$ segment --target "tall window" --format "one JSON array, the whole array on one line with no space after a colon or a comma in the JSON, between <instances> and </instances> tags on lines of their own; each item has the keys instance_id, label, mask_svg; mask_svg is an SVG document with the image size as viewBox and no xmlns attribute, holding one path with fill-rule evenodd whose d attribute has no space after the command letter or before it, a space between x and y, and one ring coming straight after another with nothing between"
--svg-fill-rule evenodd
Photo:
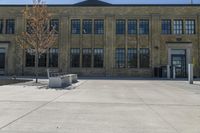
<instances>
[{"instance_id":1,"label":"tall window","mask_svg":"<svg viewBox=\"0 0 200 133\"><path fill-rule=\"evenodd\" d=\"M80 19L72 19L71 22L71 33L74 34L80 34Z\"/></svg>"},{"instance_id":2,"label":"tall window","mask_svg":"<svg viewBox=\"0 0 200 133\"><path fill-rule=\"evenodd\" d=\"M50 30L54 29L55 30L55 34L58 34L59 32L59 19L51 19L50 22Z\"/></svg>"},{"instance_id":3,"label":"tall window","mask_svg":"<svg viewBox=\"0 0 200 133\"><path fill-rule=\"evenodd\" d=\"M171 20L165 19L167 20L162 20L162 34L171 34Z\"/></svg>"},{"instance_id":4,"label":"tall window","mask_svg":"<svg viewBox=\"0 0 200 133\"><path fill-rule=\"evenodd\" d=\"M27 20L26 25L26 30L28 34L34 33L33 32L33 28L31 26L31 20Z\"/></svg>"},{"instance_id":5,"label":"tall window","mask_svg":"<svg viewBox=\"0 0 200 133\"><path fill-rule=\"evenodd\" d=\"M97 34L104 34L104 20L102 19L96 19L98 20L94 20L94 33Z\"/></svg>"},{"instance_id":6,"label":"tall window","mask_svg":"<svg viewBox=\"0 0 200 133\"><path fill-rule=\"evenodd\" d=\"M116 22L116 34L125 34L126 29L125 31L126 28L125 27L125 20L123 19L117 19Z\"/></svg>"},{"instance_id":7,"label":"tall window","mask_svg":"<svg viewBox=\"0 0 200 133\"><path fill-rule=\"evenodd\" d=\"M58 48L51 48L49 51L49 67L58 67Z\"/></svg>"},{"instance_id":8,"label":"tall window","mask_svg":"<svg viewBox=\"0 0 200 133\"><path fill-rule=\"evenodd\" d=\"M183 20L174 20L174 34L183 34Z\"/></svg>"},{"instance_id":9,"label":"tall window","mask_svg":"<svg viewBox=\"0 0 200 133\"><path fill-rule=\"evenodd\" d=\"M143 19L141 19L139 23L139 33L142 34L149 34L149 20Z\"/></svg>"},{"instance_id":10,"label":"tall window","mask_svg":"<svg viewBox=\"0 0 200 133\"><path fill-rule=\"evenodd\" d=\"M101 68L103 68L104 54L104 52L102 48L98 48L94 49L94 67Z\"/></svg>"},{"instance_id":11,"label":"tall window","mask_svg":"<svg viewBox=\"0 0 200 133\"><path fill-rule=\"evenodd\" d=\"M118 68L125 68L125 49L123 48L116 48L115 59L117 69Z\"/></svg>"},{"instance_id":12,"label":"tall window","mask_svg":"<svg viewBox=\"0 0 200 133\"><path fill-rule=\"evenodd\" d=\"M186 34L195 34L195 20L186 20L185 23L185 30Z\"/></svg>"},{"instance_id":13,"label":"tall window","mask_svg":"<svg viewBox=\"0 0 200 133\"><path fill-rule=\"evenodd\" d=\"M6 22L6 34L14 34L15 32L15 20L13 19L7 19Z\"/></svg>"},{"instance_id":14,"label":"tall window","mask_svg":"<svg viewBox=\"0 0 200 133\"><path fill-rule=\"evenodd\" d=\"M129 19L128 22L128 34L137 34L137 20L133 19Z\"/></svg>"},{"instance_id":15,"label":"tall window","mask_svg":"<svg viewBox=\"0 0 200 133\"><path fill-rule=\"evenodd\" d=\"M1 61L0 65L0 69L4 69L5 67L5 48L0 48L0 63Z\"/></svg>"},{"instance_id":16,"label":"tall window","mask_svg":"<svg viewBox=\"0 0 200 133\"><path fill-rule=\"evenodd\" d=\"M127 57L128 64L128 68L136 68L137 66L137 49L135 48L128 48Z\"/></svg>"},{"instance_id":17,"label":"tall window","mask_svg":"<svg viewBox=\"0 0 200 133\"><path fill-rule=\"evenodd\" d=\"M83 26L82 24L83 28L83 32L82 30L83 34L92 34L92 20L90 19L84 19L83 22Z\"/></svg>"},{"instance_id":18,"label":"tall window","mask_svg":"<svg viewBox=\"0 0 200 133\"><path fill-rule=\"evenodd\" d=\"M84 48L82 52L82 67L91 67L91 63L92 59L91 61L92 57L92 50L88 48Z\"/></svg>"},{"instance_id":19,"label":"tall window","mask_svg":"<svg viewBox=\"0 0 200 133\"><path fill-rule=\"evenodd\" d=\"M70 61L71 67L80 67L80 49L78 48L72 48L70 52Z\"/></svg>"},{"instance_id":20,"label":"tall window","mask_svg":"<svg viewBox=\"0 0 200 133\"><path fill-rule=\"evenodd\" d=\"M0 19L0 34L3 34L3 25L4 27L3 23L4 23L3 19Z\"/></svg>"},{"instance_id":21,"label":"tall window","mask_svg":"<svg viewBox=\"0 0 200 133\"><path fill-rule=\"evenodd\" d=\"M140 68L149 68L150 64L150 60L149 49L147 48L141 48L140 51Z\"/></svg>"},{"instance_id":22,"label":"tall window","mask_svg":"<svg viewBox=\"0 0 200 133\"><path fill-rule=\"evenodd\" d=\"M38 66L41 67L46 67L47 57L47 55L48 54L44 53L43 54L39 56Z\"/></svg>"},{"instance_id":23,"label":"tall window","mask_svg":"<svg viewBox=\"0 0 200 133\"><path fill-rule=\"evenodd\" d=\"M30 50L26 52L26 67L34 67L35 65L35 59L34 52L31 50Z\"/></svg>"}]
</instances>

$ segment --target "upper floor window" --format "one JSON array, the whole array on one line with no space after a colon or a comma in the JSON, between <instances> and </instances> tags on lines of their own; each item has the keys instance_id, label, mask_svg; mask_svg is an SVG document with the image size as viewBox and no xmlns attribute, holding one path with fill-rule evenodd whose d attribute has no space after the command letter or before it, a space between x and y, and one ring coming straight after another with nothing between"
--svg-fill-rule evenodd
<instances>
[{"instance_id":1,"label":"upper floor window","mask_svg":"<svg viewBox=\"0 0 200 133\"><path fill-rule=\"evenodd\" d=\"M127 58L128 68L136 68L137 66L137 48L128 48L127 54Z\"/></svg>"},{"instance_id":2,"label":"upper floor window","mask_svg":"<svg viewBox=\"0 0 200 133\"><path fill-rule=\"evenodd\" d=\"M116 22L116 34L125 34L126 29L125 31L126 28L125 27L125 20L123 19L117 19Z\"/></svg>"},{"instance_id":3,"label":"upper floor window","mask_svg":"<svg viewBox=\"0 0 200 133\"><path fill-rule=\"evenodd\" d=\"M144 20L140 20L139 25L139 33L142 34L149 34L149 20L143 19Z\"/></svg>"},{"instance_id":4,"label":"upper floor window","mask_svg":"<svg viewBox=\"0 0 200 133\"><path fill-rule=\"evenodd\" d=\"M125 68L125 49L123 48L116 48L115 57L115 64L117 68Z\"/></svg>"},{"instance_id":5,"label":"upper floor window","mask_svg":"<svg viewBox=\"0 0 200 133\"><path fill-rule=\"evenodd\" d=\"M133 19L129 19L128 22L128 34L137 34L137 20Z\"/></svg>"},{"instance_id":6,"label":"upper floor window","mask_svg":"<svg viewBox=\"0 0 200 133\"><path fill-rule=\"evenodd\" d=\"M4 23L3 19L0 19L0 34L3 34L3 27Z\"/></svg>"},{"instance_id":7,"label":"upper floor window","mask_svg":"<svg viewBox=\"0 0 200 133\"><path fill-rule=\"evenodd\" d=\"M59 32L59 19L51 19L50 22L50 30L54 29L55 30L55 34L58 34Z\"/></svg>"},{"instance_id":8,"label":"upper floor window","mask_svg":"<svg viewBox=\"0 0 200 133\"><path fill-rule=\"evenodd\" d=\"M32 34L33 33L33 29L31 25L31 20L27 20L26 26L26 30L28 34Z\"/></svg>"},{"instance_id":9,"label":"upper floor window","mask_svg":"<svg viewBox=\"0 0 200 133\"><path fill-rule=\"evenodd\" d=\"M150 64L150 57L149 52L149 48L141 48L140 51L140 68L148 68Z\"/></svg>"},{"instance_id":10,"label":"upper floor window","mask_svg":"<svg viewBox=\"0 0 200 133\"><path fill-rule=\"evenodd\" d=\"M75 19L71 20L71 33L74 34L80 34L80 19Z\"/></svg>"},{"instance_id":11,"label":"upper floor window","mask_svg":"<svg viewBox=\"0 0 200 133\"><path fill-rule=\"evenodd\" d=\"M84 19L83 22L82 27L83 25L82 29L83 27L82 31L83 29L82 33L85 34L92 34L92 20L90 19Z\"/></svg>"},{"instance_id":12,"label":"upper floor window","mask_svg":"<svg viewBox=\"0 0 200 133\"><path fill-rule=\"evenodd\" d=\"M165 19L166 20L162 20L162 34L171 34L171 20Z\"/></svg>"},{"instance_id":13,"label":"upper floor window","mask_svg":"<svg viewBox=\"0 0 200 133\"><path fill-rule=\"evenodd\" d=\"M102 19L96 19L98 20L94 20L94 34L104 34L104 20Z\"/></svg>"},{"instance_id":14,"label":"upper floor window","mask_svg":"<svg viewBox=\"0 0 200 133\"><path fill-rule=\"evenodd\" d=\"M14 34L15 32L15 20L13 19L7 19L6 22L6 34Z\"/></svg>"},{"instance_id":15,"label":"upper floor window","mask_svg":"<svg viewBox=\"0 0 200 133\"><path fill-rule=\"evenodd\" d=\"M174 34L183 34L183 20L174 20Z\"/></svg>"},{"instance_id":16,"label":"upper floor window","mask_svg":"<svg viewBox=\"0 0 200 133\"><path fill-rule=\"evenodd\" d=\"M49 67L58 67L58 48L51 48L49 51Z\"/></svg>"},{"instance_id":17,"label":"upper floor window","mask_svg":"<svg viewBox=\"0 0 200 133\"><path fill-rule=\"evenodd\" d=\"M195 34L195 20L186 20L185 23L185 33L188 34Z\"/></svg>"},{"instance_id":18,"label":"upper floor window","mask_svg":"<svg viewBox=\"0 0 200 133\"><path fill-rule=\"evenodd\" d=\"M103 48L95 48L94 51L94 67L99 68L103 68L104 55L104 51Z\"/></svg>"}]
</instances>

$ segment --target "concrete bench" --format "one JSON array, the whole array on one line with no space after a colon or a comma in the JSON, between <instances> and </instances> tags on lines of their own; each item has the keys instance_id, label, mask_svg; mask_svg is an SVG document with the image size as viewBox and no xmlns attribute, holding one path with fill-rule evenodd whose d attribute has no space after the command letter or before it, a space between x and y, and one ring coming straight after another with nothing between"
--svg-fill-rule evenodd
<instances>
[{"instance_id":1,"label":"concrete bench","mask_svg":"<svg viewBox=\"0 0 200 133\"><path fill-rule=\"evenodd\" d=\"M73 74L59 73L50 73L48 69L47 70L49 81L49 87L52 88L62 88L68 86L69 86L73 83L74 83L78 82L78 78L77 74Z\"/></svg>"}]
</instances>

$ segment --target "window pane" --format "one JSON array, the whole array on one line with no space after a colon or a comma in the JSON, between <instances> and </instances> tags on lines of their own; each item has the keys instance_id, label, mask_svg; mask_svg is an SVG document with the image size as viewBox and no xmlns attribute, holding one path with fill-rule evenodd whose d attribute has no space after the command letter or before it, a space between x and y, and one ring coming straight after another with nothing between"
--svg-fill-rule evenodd
<instances>
[{"instance_id":1,"label":"window pane","mask_svg":"<svg viewBox=\"0 0 200 133\"><path fill-rule=\"evenodd\" d=\"M83 20L83 34L92 34L92 20L90 19L87 19Z\"/></svg>"},{"instance_id":2,"label":"window pane","mask_svg":"<svg viewBox=\"0 0 200 133\"><path fill-rule=\"evenodd\" d=\"M162 20L162 34L171 34L171 20Z\"/></svg>"},{"instance_id":3,"label":"window pane","mask_svg":"<svg viewBox=\"0 0 200 133\"><path fill-rule=\"evenodd\" d=\"M116 34L125 34L125 20L123 19L120 19L116 20Z\"/></svg>"},{"instance_id":4,"label":"window pane","mask_svg":"<svg viewBox=\"0 0 200 133\"><path fill-rule=\"evenodd\" d=\"M97 19L99 20L94 20L94 33L97 34L104 34L104 20L102 19Z\"/></svg>"},{"instance_id":5,"label":"window pane","mask_svg":"<svg viewBox=\"0 0 200 133\"><path fill-rule=\"evenodd\" d=\"M129 48L127 53L128 55L127 54L128 62L128 68L136 68L137 66L137 49L135 48Z\"/></svg>"},{"instance_id":6,"label":"window pane","mask_svg":"<svg viewBox=\"0 0 200 133\"><path fill-rule=\"evenodd\" d=\"M70 60L71 64L70 62L71 66L72 67L80 67L80 49L78 48L72 48L70 52Z\"/></svg>"},{"instance_id":7,"label":"window pane","mask_svg":"<svg viewBox=\"0 0 200 133\"><path fill-rule=\"evenodd\" d=\"M51 48L49 51L49 67L58 67L58 48Z\"/></svg>"},{"instance_id":8,"label":"window pane","mask_svg":"<svg viewBox=\"0 0 200 133\"><path fill-rule=\"evenodd\" d=\"M115 59L116 64L116 68L125 68L125 49L123 48L116 48Z\"/></svg>"},{"instance_id":9,"label":"window pane","mask_svg":"<svg viewBox=\"0 0 200 133\"><path fill-rule=\"evenodd\" d=\"M137 34L137 20L131 19L129 20L128 21L128 34Z\"/></svg>"},{"instance_id":10,"label":"window pane","mask_svg":"<svg viewBox=\"0 0 200 133\"><path fill-rule=\"evenodd\" d=\"M4 27L3 22L4 22L3 19L0 19L0 34L3 34L3 25Z\"/></svg>"},{"instance_id":11,"label":"window pane","mask_svg":"<svg viewBox=\"0 0 200 133\"><path fill-rule=\"evenodd\" d=\"M46 53L42 53L44 54L40 55L38 65L40 67L46 67L47 55Z\"/></svg>"},{"instance_id":12,"label":"window pane","mask_svg":"<svg viewBox=\"0 0 200 133\"><path fill-rule=\"evenodd\" d=\"M150 64L150 62L149 59L150 61L149 57L150 59L149 53L149 49L147 48L141 48L140 51L140 68L149 68Z\"/></svg>"},{"instance_id":13,"label":"window pane","mask_svg":"<svg viewBox=\"0 0 200 133\"><path fill-rule=\"evenodd\" d=\"M82 52L83 52L82 55L82 66L85 67L91 67L91 63L92 59L91 61L92 57L91 59L92 55L92 50L90 49L84 48Z\"/></svg>"},{"instance_id":14,"label":"window pane","mask_svg":"<svg viewBox=\"0 0 200 133\"><path fill-rule=\"evenodd\" d=\"M185 25L185 30L186 34L195 34L195 20L186 20Z\"/></svg>"},{"instance_id":15,"label":"window pane","mask_svg":"<svg viewBox=\"0 0 200 133\"><path fill-rule=\"evenodd\" d=\"M34 67L35 65L35 59L34 52L31 50L30 50L26 52L26 67Z\"/></svg>"},{"instance_id":16,"label":"window pane","mask_svg":"<svg viewBox=\"0 0 200 133\"><path fill-rule=\"evenodd\" d=\"M149 20L140 20L139 27L139 33L142 34L149 34Z\"/></svg>"},{"instance_id":17,"label":"window pane","mask_svg":"<svg viewBox=\"0 0 200 133\"><path fill-rule=\"evenodd\" d=\"M80 20L78 19L74 19L72 20L71 21L71 33L74 34L80 34Z\"/></svg>"},{"instance_id":18,"label":"window pane","mask_svg":"<svg viewBox=\"0 0 200 133\"><path fill-rule=\"evenodd\" d=\"M59 19L53 19L51 20L50 21L50 30L54 29L55 30L55 34L58 34L59 32Z\"/></svg>"},{"instance_id":19,"label":"window pane","mask_svg":"<svg viewBox=\"0 0 200 133\"><path fill-rule=\"evenodd\" d=\"M94 67L103 68L104 54L104 50L101 48L96 48L98 49L94 49Z\"/></svg>"},{"instance_id":20,"label":"window pane","mask_svg":"<svg viewBox=\"0 0 200 133\"><path fill-rule=\"evenodd\" d=\"M181 20L174 20L174 34L183 34L183 21Z\"/></svg>"},{"instance_id":21,"label":"window pane","mask_svg":"<svg viewBox=\"0 0 200 133\"><path fill-rule=\"evenodd\" d=\"M15 32L15 20L13 19L7 19L6 22L6 34L14 34Z\"/></svg>"}]
</instances>

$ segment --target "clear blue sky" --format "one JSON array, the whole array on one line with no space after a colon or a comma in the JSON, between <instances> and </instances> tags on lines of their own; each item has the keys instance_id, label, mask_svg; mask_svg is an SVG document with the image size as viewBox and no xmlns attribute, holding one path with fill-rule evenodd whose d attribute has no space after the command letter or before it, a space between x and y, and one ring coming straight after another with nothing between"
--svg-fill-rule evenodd
<instances>
[{"instance_id":1,"label":"clear blue sky","mask_svg":"<svg viewBox=\"0 0 200 133\"><path fill-rule=\"evenodd\" d=\"M191 0L101 0L103 1L115 4L187 4L191 2ZM76 3L84 0L43 0L48 4L71 4ZM0 0L0 4L28 4L32 3L32 0ZM200 4L200 0L193 0L193 3Z\"/></svg>"}]
</instances>

